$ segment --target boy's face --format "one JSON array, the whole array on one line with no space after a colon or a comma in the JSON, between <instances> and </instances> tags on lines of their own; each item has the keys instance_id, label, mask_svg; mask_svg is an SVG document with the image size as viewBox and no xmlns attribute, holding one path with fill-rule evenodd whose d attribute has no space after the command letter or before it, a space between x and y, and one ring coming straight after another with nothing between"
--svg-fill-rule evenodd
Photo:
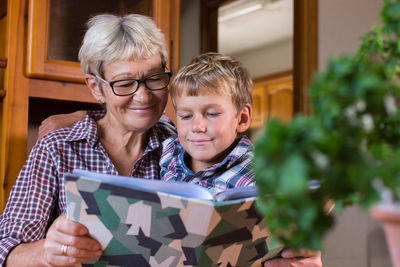
<instances>
[{"instance_id":1,"label":"boy's face","mask_svg":"<svg viewBox=\"0 0 400 267\"><path fill-rule=\"evenodd\" d=\"M245 131L248 127L242 128L243 113L249 110L251 116L251 106L249 105L242 110L238 112L232 102L231 97L226 95L208 94L193 96L188 96L184 94L181 97L177 96L175 100L177 115L177 125L178 135L181 145L191 157L191 161L187 162L188 166L192 171L197 172L207 167L220 162L228 155L231 150L231 146L237 137L237 133Z\"/></svg>"}]
</instances>

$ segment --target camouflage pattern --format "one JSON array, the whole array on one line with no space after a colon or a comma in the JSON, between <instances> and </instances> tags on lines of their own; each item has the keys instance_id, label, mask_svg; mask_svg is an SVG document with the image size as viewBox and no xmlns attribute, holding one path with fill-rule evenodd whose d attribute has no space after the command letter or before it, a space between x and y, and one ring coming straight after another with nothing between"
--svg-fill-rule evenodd
<instances>
[{"instance_id":1,"label":"camouflage pattern","mask_svg":"<svg viewBox=\"0 0 400 267\"><path fill-rule=\"evenodd\" d=\"M98 182L81 177L67 175L65 180L67 203L67 215L69 219L79 222L87 226L91 235L102 244L105 253L100 257L80 266L235 266L260 266L268 250L266 243L267 234L264 227L264 222L261 217L256 211L255 198L250 198L231 201L217 202L184 198L159 192L155 193L149 193L111 184Z\"/></svg>"}]
</instances>

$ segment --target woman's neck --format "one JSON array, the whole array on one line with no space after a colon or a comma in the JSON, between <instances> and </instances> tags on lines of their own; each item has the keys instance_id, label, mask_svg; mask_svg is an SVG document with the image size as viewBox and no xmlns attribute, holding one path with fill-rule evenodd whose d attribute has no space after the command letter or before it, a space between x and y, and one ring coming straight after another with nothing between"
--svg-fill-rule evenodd
<instances>
[{"instance_id":1,"label":"woman's neck","mask_svg":"<svg viewBox=\"0 0 400 267\"><path fill-rule=\"evenodd\" d=\"M97 127L98 135L103 146L115 167L120 175L129 176L132 174L134 164L142 155L146 147L147 141L147 131L143 132L138 132L126 130L114 125L108 121L106 117L105 117L97 121Z\"/></svg>"}]
</instances>

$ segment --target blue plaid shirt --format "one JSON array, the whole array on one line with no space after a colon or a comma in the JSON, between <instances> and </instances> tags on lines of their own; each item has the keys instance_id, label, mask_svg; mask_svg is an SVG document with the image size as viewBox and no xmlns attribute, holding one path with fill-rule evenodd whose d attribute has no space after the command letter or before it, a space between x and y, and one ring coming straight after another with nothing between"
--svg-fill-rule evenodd
<instances>
[{"instance_id":1,"label":"blue plaid shirt","mask_svg":"<svg viewBox=\"0 0 400 267\"><path fill-rule=\"evenodd\" d=\"M177 136L169 138L163 142L163 150L160 161L161 173L161 179L167 181L179 181L193 183L201 185L207 188L213 193L217 193L231 188L251 186L255 186L254 173L250 166L253 156L253 146L250 140L245 136L241 138L236 146L223 161L200 171L194 174L186 165L184 161L185 152L180 143Z\"/></svg>"}]
</instances>

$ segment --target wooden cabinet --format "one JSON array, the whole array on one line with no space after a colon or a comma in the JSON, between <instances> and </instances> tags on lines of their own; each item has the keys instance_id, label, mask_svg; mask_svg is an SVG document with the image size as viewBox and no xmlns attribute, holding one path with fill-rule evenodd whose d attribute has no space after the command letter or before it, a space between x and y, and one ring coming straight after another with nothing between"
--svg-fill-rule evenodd
<instances>
[{"instance_id":1,"label":"wooden cabinet","mask_svg":"<svg viewBox=\"0 0 400 267\"><path fill-rule=\"evenodd\" d=\"M152 16L157 25L165 34L169 48L169 68L176 71L179 66L179 26L180 0L87 0L83 1L67 0L0 0L0 101L1 114L0 167L0 212L4 206L10 190L27 156L28 125L40 121L43 117L53 113L65 113L77 108L92 107L94 100L84 84L83 78L77 58L78 52L85 29L85 24L89 17L101 13L116 13L120 14L137 13ZM172 106L168 106L166 112L172 114Z\"/></svg>"},{"instance_id":2,"label":"wooden cabinet","mask_svg":"<svg viewBox=\"0 0 400 267\"><path fill-rule=\"evenodd\" d=\"M253 98L253 117L251 127L253 129L261 128L267 120L271 118L275 118L285 122L290 121L293 115L293 78L291 70L290 71L280 73L255 79L254 80L254 84L252 92Z\"/></svg>"}]
</instances>

